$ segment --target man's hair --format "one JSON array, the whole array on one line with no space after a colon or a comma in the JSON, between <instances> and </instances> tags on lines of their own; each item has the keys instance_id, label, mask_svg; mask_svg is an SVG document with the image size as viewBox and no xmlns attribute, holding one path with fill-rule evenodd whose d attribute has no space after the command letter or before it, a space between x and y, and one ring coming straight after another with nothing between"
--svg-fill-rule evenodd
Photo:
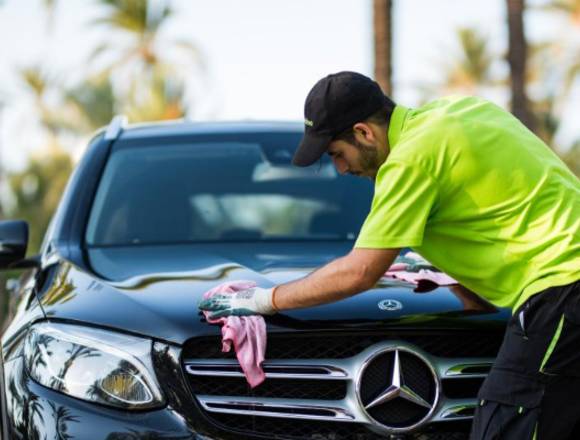
<instances>
[{"instance_id":1,"label":"man's hair","mask_svg":"<svg viewBox=\"0 0 580 440\"><path fill-rule=\"evenodd\" d=\"M377 111L372 114L363 121L356 121L360 122L373 123L382 126L386 129L389 123L390 119L395 107L395 104L389 97L385 96L385 103L383 107ZM333 140L341 140L351 144L355 144L355 137L352 125L345 130L334 137Z\"/></svg>"}]
</instances>

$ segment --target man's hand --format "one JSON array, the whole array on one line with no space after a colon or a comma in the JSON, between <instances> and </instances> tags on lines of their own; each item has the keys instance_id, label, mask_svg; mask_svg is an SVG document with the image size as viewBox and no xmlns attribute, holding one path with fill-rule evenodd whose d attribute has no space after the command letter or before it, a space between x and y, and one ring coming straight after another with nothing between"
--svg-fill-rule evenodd
<instances>
[{"instance_id":1,"label":"man's hand","mask_svg":"<svg viewBox=\"0 0 580 440\"><path fill-rule=\"evenodd\" d=\"M210 320L232 315L238 316L263 315L274 314L275 310L272 304L272 299L273 289L265 289L256 287L249 289L243 290L230 294L217 294L207 299L202 300L199 304L199 309L210 314L206 317Z\"/></svg>"}]
</instances>

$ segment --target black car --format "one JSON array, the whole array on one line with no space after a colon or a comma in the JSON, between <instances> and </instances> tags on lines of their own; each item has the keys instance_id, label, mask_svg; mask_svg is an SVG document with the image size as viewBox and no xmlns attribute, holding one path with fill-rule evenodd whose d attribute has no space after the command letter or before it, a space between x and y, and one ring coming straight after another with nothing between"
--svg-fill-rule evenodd
<instances>
[{"instance_id":1,"label":"black car","mask_svg":"<svg viewBox=\"0 0 580 440\"><path fill-rule=\"evenodd\" d=\"M206 322L196 306L204 292L228 280L250 280L265 288L301 277L350 250L370 206L373 190L371 181L337 174L328 158L307 169L291 167L291 157L303 131L300 124L263 122L207 123L177 122L128 126L119 117L93 138L69 182L47 232L39 256L23 259L27 244L27 225L20 221L0 221L0 267L25 270L12 294L17 300L2 340L2 432L5 439L264 439L368 440L385 438L438 439L466 439L476 402L476 393L500 346L508 310L465 308L458 293L462 286L436 287L425 293L415 292L413 284L384 278L372 290L337 303L267 316L266 382L254 389L249 388L233 353L222 353L220 327Z\"/></svg>"}]
</instances>

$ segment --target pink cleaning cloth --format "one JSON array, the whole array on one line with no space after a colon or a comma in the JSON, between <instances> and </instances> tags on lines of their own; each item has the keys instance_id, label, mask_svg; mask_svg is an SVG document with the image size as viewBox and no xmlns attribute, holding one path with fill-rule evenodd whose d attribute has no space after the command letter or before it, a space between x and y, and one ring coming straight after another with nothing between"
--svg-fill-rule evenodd
<instances>
[{"instance_id":1,"label":"pink cleaning cloth","mask_svg":"<svg viewBox=\"0 0 580 440\"><path fill-rule=\"evenodd\" d=\"M212 324L221 324L222 340L222 352L229 352L233 343L237 359L249 385L253 388L261 384L265 379L265 374L262 367L265 357L267 335L265 322L263 317L259 315L247 316L231 316L214 319L208 319L208 312L203 312L208 322ZM236 281L221 284L205 293L202 297L206 299L216 294L230 294L256 286L256 282L248 281Z\"/></svg>"},{"instance_id":2,"label":"pink cleaning cloth","mask_svg":"<svg viewBox=\"0 0 580 440\"><path fill-rule=\"evenodd\" d=\"M392 271L390 270L385 273L385 277L388 277L405 281L415 284L419 284L420 281L430 281L440 286L444 286L456 284L460 284L455 279L442 272L437 272L429 270L421 269L417 272L409 272L400 270Z\"/></svg>"},{"instance_id":3,"label":"pink cleaning cloth","mask_svg":"<svg viewBox=\"0 0 580 440\"><path fill-rule=\"evenodd\" d=\"M440 286L459 284L458 281L444 273L436 270L432 265L419 254L413 252L409 252L402 256L398 257L392 265L388 269L384 276L412 283L418 285L425 281L434 283Z\"/></svg>"}]
</instances>

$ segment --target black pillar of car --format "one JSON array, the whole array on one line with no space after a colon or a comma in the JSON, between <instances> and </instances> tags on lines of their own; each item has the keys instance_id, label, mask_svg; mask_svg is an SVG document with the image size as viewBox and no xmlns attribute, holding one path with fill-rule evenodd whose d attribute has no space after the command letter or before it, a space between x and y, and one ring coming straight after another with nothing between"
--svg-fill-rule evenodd
<instances>
[{"instance_id":1,"label":"black pillar of car","mask_svg":"<svg viewBox=\"0 0 580 440\"><path fill-rule=\"evenodd\" d=\"M49 231L45 239L47 246L43 254L41 266L44 267L53 263L53 259L47 254L54 254L61 258L71 261L78 266L86 268L87 263L84 257L84 235L86 224L99 182L108 158L112 146L117 139L108 137L104 131L100 130L89 142L87 149L71 175L53 218L54 225Z\"/></svg>"}]
</instances>

